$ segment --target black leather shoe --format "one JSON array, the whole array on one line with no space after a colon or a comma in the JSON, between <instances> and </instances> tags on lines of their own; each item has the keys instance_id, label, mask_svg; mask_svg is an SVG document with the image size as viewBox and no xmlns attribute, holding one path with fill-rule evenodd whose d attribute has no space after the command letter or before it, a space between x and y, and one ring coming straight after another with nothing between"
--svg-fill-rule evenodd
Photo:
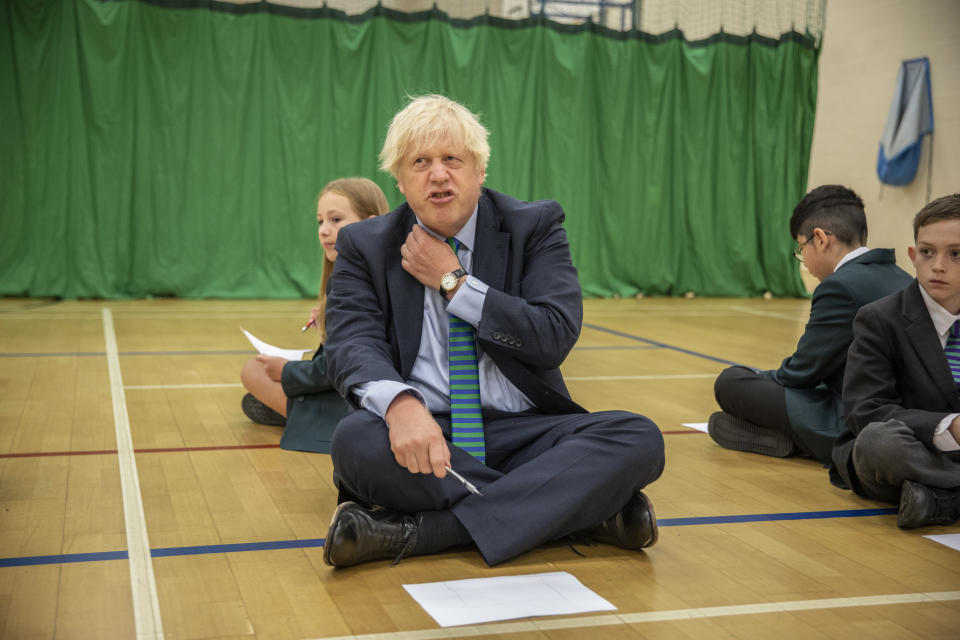
<instances>
[{"instance_id":1,"label":"black leather shoe","mask_svg":"<svg viewBox=\"0 0 960 640\"><path fill-rule=\"evenodd\" d=\"M249 392L242 399L241 406L244 413L250 420L256 423L273 426L285 426L286 418L259 400Z\"/></svg>"},{"instance_id":2,"label":"black leather shoe","mask_svg":"<svg viewBox=\"0 0 960 640\"><path fill-rule=\"evenodd\" d=\"M905 479L902 485L897 521L898 527L906 529L934 525L949 525L955 523L960 517L960 490L947 490L929 487Z\"/></svg>"},{"instance_id":3,"label":"black leather shoe","mask_svg":"<svg viewBox=\"0 0 960 640\"><path fill-rule=\"evenodd\" d=\"M588 533L593 542L602 542L618 546L627 549L639 549L653 546L658 540L658 527L652 503L642 491L637 490L631 498L619 512L596 528Z\"/></svg>"},{"instance_id":4,"label":"black leather shoe","mask_svg":"<svg viewBox=\"0 0 960 640\"><path fill-rule=\"evenodd\" d=\"M394 559L394 564L411 553L417 541L418 521L412 516L378 507L367 508L349 501L339 505L334 513L324 545L324 563L336 567L344 567L375 560Z\"/></svg>"}]
</instances>

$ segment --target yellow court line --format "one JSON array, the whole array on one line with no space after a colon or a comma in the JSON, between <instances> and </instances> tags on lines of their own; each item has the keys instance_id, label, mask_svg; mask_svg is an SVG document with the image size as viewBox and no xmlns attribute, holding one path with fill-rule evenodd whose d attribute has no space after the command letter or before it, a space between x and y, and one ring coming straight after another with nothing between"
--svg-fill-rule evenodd
<instances>
[{"instance_id":1,"label":"yellow court line","mask_svg":"<svg viewBox=\"0 0 960 640\"><path fill-rule=\"evenodd\" d=\"M240 383L208 383L206 384L182 384L160 385L126 385L124 388L128 390L149 390L172 389L194 389L217 388L235 388L244 386Z\"/></svg>"},{"instance_id":2,"label":"yellow court line","mask_svg":"<svg viewBox=\"0 0 960 640\"><path fill-rule=\"evenodd\" d=\"M442 628L318 638L314 640L427 640L531 632L541 632L550 630L584 628L730 616L853 607L875 606L960 600L960 591L914 593L792 601L656 611L637 613L533 620L505 623L493 623Z\"/></svg>"},{"instance_id":3,"label":"yellow court line","mask_svg":"<svg viewBox=\"0 0 960 640\"><path fill-rule=\"evenodd\" d=\"M806 317L797 313L792 314L786 313L779 313L771 311L765 311L752 309L745 307L734 306L736 307L731 307L738 312L759 316L768 317L790 321L804 321ZM805 313L808 310L804 309Z\"/></svg>"},{"instance_id":4,"label":"yellow court line","mask_svg":"<svg viewBox=\"0 0 960 640\"><path fill-rule=\"evenodd\" d=\"M124 514L136 635L138 639L163 639L164 635L148 537L126 404L112 315L109 308L103 308L102 314L107 362L113 407Z\"/></svg>"}]
</instances>

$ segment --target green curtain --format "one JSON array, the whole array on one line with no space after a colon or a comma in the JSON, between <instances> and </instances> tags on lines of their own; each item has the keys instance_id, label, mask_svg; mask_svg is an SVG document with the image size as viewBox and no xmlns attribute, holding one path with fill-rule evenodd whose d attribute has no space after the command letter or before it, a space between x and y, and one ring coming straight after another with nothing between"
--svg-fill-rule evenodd
<instances>
[{"instance_id":1,"label":"green curtain","mask_svg":"<svg viewBox=\"0 0 960 640\"><path fill-rule=\"evenodd\" d=\"M195 1L163 6L136 0L122 2L6 0L0 13L0 294L69 297L289 297L315 294L321 264L313 211L317 191L331 178L360 174L377 180L394 206L403 201L391 178L377 169L377 156L388 121L411 93L442 92L476 110L491 131L492 154L486 185L523 199L556 198L564 208L573 254L586 295L678 294L795 296L804 292L791 251L787 219L805 190L816 97L818 51L810 38L791 33L779 40L722 35L691 44L678 32L660 36L557 25L538 18L516 22L484 17L465 22L434 11L407 15L378 7L353 18L331 10Z\"/></svg>"}]
</instances>

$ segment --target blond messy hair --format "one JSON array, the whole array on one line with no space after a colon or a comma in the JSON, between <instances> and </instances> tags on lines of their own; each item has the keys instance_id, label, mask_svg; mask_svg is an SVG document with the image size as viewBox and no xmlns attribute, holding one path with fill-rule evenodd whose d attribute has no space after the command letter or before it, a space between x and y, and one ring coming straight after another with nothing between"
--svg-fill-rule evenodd
<instances>
[{"instance_id":1,"label":"blond messy hair","mask_svg":"<svg viewBox=\"0 0 960 640\"><path fill-rule=\"evenodd\" d=\"M417 97L411 97L408 105L395 115L389 126L382 150L379 155L382 169L397 179L400 163L413 144L429 147L448 141L463 145L474 157L479 170L486 170L490 154L487 129L482 125L476 115L462 105L444 96L433 94Z\"/></svg>"}]
</instances>

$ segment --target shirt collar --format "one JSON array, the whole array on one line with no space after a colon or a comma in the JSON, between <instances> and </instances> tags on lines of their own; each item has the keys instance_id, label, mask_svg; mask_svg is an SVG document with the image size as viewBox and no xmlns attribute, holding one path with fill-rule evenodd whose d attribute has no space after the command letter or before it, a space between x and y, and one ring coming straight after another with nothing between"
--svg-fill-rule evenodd
<instances>
[{"instance_id":1,"label":"shirt collar","mask_svg":"<svg viewBox=\"0 0 960 640\"><path fill-rule=\"evenodd\" d=\"M476 224L478 209L478 204L477 204L468 220L454 236L460 243L462 248L472 252L475 241ZM446 241L447 239L434 232L424 225L417 216L417 223L430 235L441 240Z\"/></svg>"},{"instance_id":2,"label":"shirt collar","mask_svg":"<svg viewBox=\"0 0 960 640\"><path fill-rule=\"evenodd\" d=\"M945 336L950 329L954 322L960 319L960 315L953 315L933 299L925 290L921 284L919 289L924 302L936 330L941 337Z\"/></svg>"},{"instance_id":3,"label":"shirt collar","mask_svg":"<svg viewBox=\"0 0 960 640\"><path fill-rule=\"evenodd\" d=\"M840 260L837 264L834 270L836 272L841 266L854 259L868 252L870 250L867 246L862 246L849 252L843 257Z\"/></svg>"}]
</instances>

